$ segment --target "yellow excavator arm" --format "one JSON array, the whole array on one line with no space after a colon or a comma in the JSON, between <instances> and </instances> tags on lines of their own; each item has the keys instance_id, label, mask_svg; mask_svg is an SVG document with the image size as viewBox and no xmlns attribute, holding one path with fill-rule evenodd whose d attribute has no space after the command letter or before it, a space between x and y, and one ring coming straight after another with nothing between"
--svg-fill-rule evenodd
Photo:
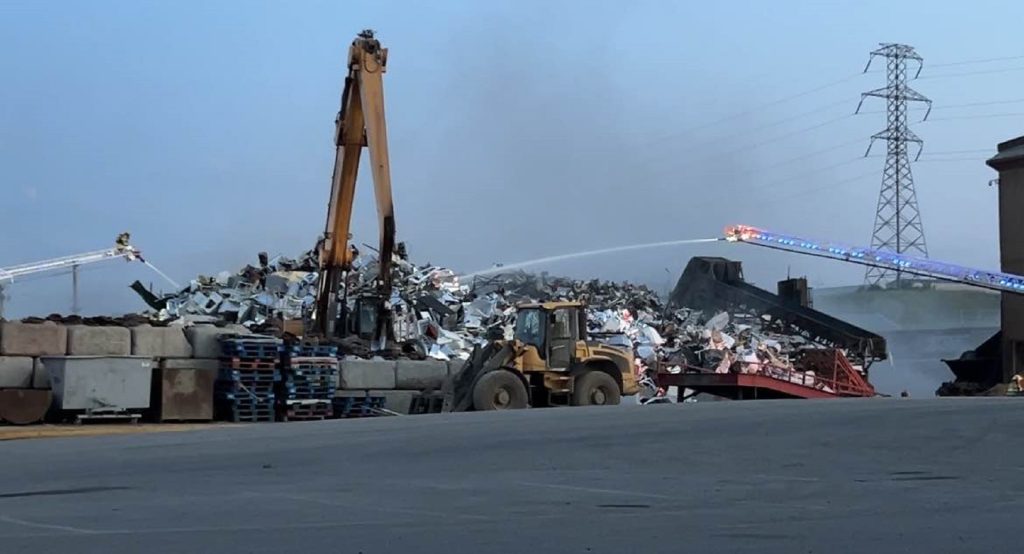
<instances>
[{"instance_id":1,"label":"yellow excavator arm","mask_svg":"<svg viewBox=\"0 0 1024 554\"><path fill-rule=\"evenodd\" d=\"M351 219L357 175L362 148L368 148L379 220L379 270L374 298L377 305L373 337L375 343L392 337L391 317L387 303L391 294L391 263L396 234L383 94L383 75L386 69L387 49L381 47L372 30L365 30L358 35L349 49L348 66L335 133L336 156L325 233L321 243L319 289L313 320L316 332L325 338L347 335L346 316L345 279L355 256L349 244Z\"/></svg>"}]
</instances>

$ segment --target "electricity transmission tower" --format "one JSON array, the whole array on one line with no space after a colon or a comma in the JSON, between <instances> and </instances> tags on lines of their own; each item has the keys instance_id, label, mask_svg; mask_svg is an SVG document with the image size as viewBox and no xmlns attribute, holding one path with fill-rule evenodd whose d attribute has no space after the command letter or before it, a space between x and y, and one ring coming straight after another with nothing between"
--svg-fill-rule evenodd
<instances>
[{"instance_id":1,"label":"electricity transmission tower","mask_svg":"<svg viewBox=\"0 0 1024 554\"><path fill-rule=\"evenodd\" d=\"M867 96L887 99L887 128L873 135L865 156L869 155L875 140L887 141L887 154L877 208L871 244L872 248L902 253L913 253L927 258L927 247L908 154L908 143L915 143L918 147L916 156L920 157L924 142L907 127L907 102L925 102L928 107L924 120L931 111L931 100L907 86L907 61L917 62L916 79L923 66L923 60L910 45L882 43L878 49L871 52L865 73L877 57L885 58L887 63L887 87L863 93L857 109L858 114ZM864 280L867 285L884 286L894 279L899 287L900 271L869 267Z\"/></svg>"}]
</instances>

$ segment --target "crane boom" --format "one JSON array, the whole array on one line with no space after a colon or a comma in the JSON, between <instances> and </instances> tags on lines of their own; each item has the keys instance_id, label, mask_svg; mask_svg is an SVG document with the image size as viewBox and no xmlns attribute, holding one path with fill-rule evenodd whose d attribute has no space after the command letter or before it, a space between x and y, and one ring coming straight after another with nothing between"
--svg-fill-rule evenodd
<instances>
[{"instance_id":1,"label":"crane boom","mask_svg":"<svg viewBox=\"0 0 1024 554\"><path fill-rule=\"evenodd\" d=\"M355 255L349 244L351 219L357 174L362 148L368 147L379 222L379 266L376 287L376 315L373 334L374 343L392 334L390 310L386 307L391 294L391 263L396 235L383 95L383 75L386 69L387 49L382 47L372 31L366 30L358 35L349 48L348 71L341 99L341 107L336 122L335 143L336 153L325 233L321 243L319 291L313 318L317 333L328 338L342 334L336 325L344 314L346 300L344 296L345 276L351 267Z\"/></svg>"},{"instance_id":2,"label":"crane boom","mask_svg":"<svg viewBox=\"0 0 1024 554\"><path fill-rule=\"evenodd\" d=\"M772 232L746 225L734 225L726 228L724 237L727 241L751 244L800 254L816 256L948 281L1009 293L1024 294L1024 276L957 265L927 258L915 257L883 250L853 246L827 241L819 241L786 234Z\"/></svg>"},{"instance_id":3,"label":"crane boom","mask_svg":"<svg viewBox=\"0 0 1024 554\"><path fill-rule=\"evenodd\" d=\"M130 237L129 233L122 233L117 238L113 247L107 249L60 257L51 259L0 268L0 317L3 317L3 307L6 297L4 288L18 278L44 272L70 268L75 269L80 266L115 259L126 259L127 261L142 260L141 252L129 243Z\"/></svg>"},{"instance_id":4,"label":"crane boom","mask_svg":"<svg viewBox=\"0 0 1024 554\"><path fill-rule=\"evenodd\" d=\"M141 253L128 243L129 235L125 233L118 237L115 246L111 248L18 265L0 268L0 282L12 282L17 278L37 273L85 265L112 259L126 258L129 262L141 258Z\"/></svg>"}]
</instances>

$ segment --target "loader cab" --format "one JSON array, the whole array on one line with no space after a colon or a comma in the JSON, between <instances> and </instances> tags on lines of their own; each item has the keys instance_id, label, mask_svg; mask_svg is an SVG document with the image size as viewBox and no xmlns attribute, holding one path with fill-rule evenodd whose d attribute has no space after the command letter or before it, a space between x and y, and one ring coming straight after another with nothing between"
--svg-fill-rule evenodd
<instances>
[{"instance_id":1,"label":"loader cab","mask_svg":"<svg viewBox=\"0 0 1024 554\"><path fill-rule=\"evenodd\" d=\"M535 347L538 355L544 362L545 367L552 369L568 369L574 360L577 343L585 339L586 331L585 311L580 303L562 302L550 302L550 303L522 305L518 307L514 338L524 344Z\"/></svg>"},{"instance_id":2,"label":"loader cab","mask_svg":"<svg viewBox=\"0 0 1024 554\"><path fill-rule=\"evenodd\" d=\"M367 340L372 338L377 325L378 313L378 308L380 300L378 296L369 294L365 294L356 298L351 312L347 316L346 327L347 331L346 335L355 335Z\"/></svg>"}]
</instances>

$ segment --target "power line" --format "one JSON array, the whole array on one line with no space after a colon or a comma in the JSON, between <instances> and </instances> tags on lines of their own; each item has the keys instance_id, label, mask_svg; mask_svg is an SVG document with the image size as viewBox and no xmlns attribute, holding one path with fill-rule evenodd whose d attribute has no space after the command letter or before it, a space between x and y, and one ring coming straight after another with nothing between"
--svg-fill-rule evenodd
<instances>
[{"instance_id":1,"label":"power line","mask_svg":"<svg viewBox=\"0 0 1024 554\"><path fill-rule=\"evenodd\" d=\"M714 120L690 127L683 131L674 132L668 138L695 131L704 129L741 117L748 115L758 110L812 94L850 81L862 75L861 73L855 73L842 78L795 93L767 102L758 105L743 111L731 114ZM656 142L664 139L655 139Z\"/></svg>"},{"instance_id":2,"label":"power line","mask_svg":"<svg viewBox=\"0 0 1024 554\"><path fill-rule=\"evenodd\" d=\"M666 140L691 132L703 129L747 115L757 110L786 102L825 90L853 80L867 72L863 72L850 75L761 104L744 111L735 113L704 123L691 127L685 131L675 132L662 138L655 139L655 142ZM981 59L967 60L928 65L928 67L948 67L1024 59L1023 55ZM968 72L933 75L927 75L918 79L925 79L960 76L990 73L998 73L1010 71L1024 70L1023 67L984 70L977 72ZM814 110L793 117L800 117L814 113L818 110ZM828 108L836 104L829 104ZM789 120L782 120L781 123ZM774 126L774 123L767 126ZM823 106L819 110L827 107Z\"/></svg>"},{"instance_id":3,"label":"power line","mask_svg":"<svg viewBox=\"0 0 1024 554\"><path fill-rule=\"evenodd\" d=\"M811 109L797 114L770 122L753 126L738 132L714 138L683 150L690 150L711 144L718 143L739 136L747 135L752 132L767 129L793 121L828 109L853 102L848 98ZM689 130L677 133L674 133L673 137L689 134Z\"/></svg>"},{"instance_id":4,"label":"power line","mask_svg":"<svg viewBox=\"0 0 1024 554\"><path fill-rule=\"evenodd\" d=\"M746 148L754 149L767 144L773 143L779 140L821 128L836 122L852 118L854 114L846 114L812 126L807 127L770 138L757 143Z\"/></svg>"},{"instance_id":5,"label":"power line","mask_svg":"<svg viewBox=\"0 0 1024 554\"><path fill-rule=\"evenodd\" d=\"M931 156L953 154L980 153L987 153L992 152L991 148L987 149L958 150L941 151L931 152L925 152L921 155L926 156Z\"/></svg>"},{"instance_id":6,"label":"power line","mask_svg":"<svg viewBox=\"0 0 1024 554\"><path fill-rule=\"evenodd\" d=\"M957 104L935 106L934 110L955 109L955 108L972 107L1008 104L1019 103L1024 102L1024 98L1020 98L1016 99L1000 100L992 101L976 102Z\"/></svg>"},{"instance_id":7,"label":"power line","mask_svg":"<svg viewBox=\"0 0 1024 554\"><path fill-rule=\"evenodd\" d=\"M983 160L975 157L961 157L959 158L939 158L933 159L919 160L914 163L925 163L948 162L954 162L967 161L978 162Z\"/></svg>"},{"instance_id":8,"label":"power line","mask_svg":"<svg viewBox=\"0 0 1024 554\"><path fill-rule=\"evenodd\" d=\"M866 159L862 156L857 157L826 166L816 168L781 179L758 185L756 188L762 188L773 187L798 180L808 175L812 175L854 163Z\"/></svg>"},{"instance_id":9,"label":"power line","mask_svg":"<svg viewBox=\"0 0 1024 554\"><path fill-rule=\"evenodd\" d=\"M758 125L733 133L713 138L709 140L675 150L673 154L687 153L695 151L708 146L724 142L737 137L750 135L750 133L767 129L781 125L841 105L850 103L857 98L852 100L848 98L817 107L800 113L795 115ZM653 154L645 160L652 162L662 159L665 156L661 154ZM689 133L689 131L684 131L675 134L671 137L666 136L665 140L684 135ZM713 157L719 154L712 154Z\"/></svg>"},{"instance_id":10,"label":"power line","mask_svg":"<svg viewBox=\"0 0 1024 554\"><path fill-rule=\"evenodd\" d=\"M717 152L682 164L669 167L663 167L655 170L654 174L663 174L669 171L678 171L679 169L691 166L696 163L709 161L739 152L744 152L757 149L766 145L775 143L780 140L818 129L834 123L852 118L854 114L846 114L818 124L782 134L748 145L738 145L721 152Z\"/></svg>"},{"instance_id":11,"label":"power line","mask_svg":"<svg viewBox=\"0 0 1024 554\"><path fill-rule=\"evenodd\" d=\"M1010 113L983 114L937 118L930 118L927 122L946 121L960 120L979 119L1002 117L1007 117L1024 116L1024 112L1008 112Z\"/></svg>"},{"instance_id":12,"label":"power line","mask_svg":"<svg viewBox=\"0 0 1024 554\"><path fill-rule=\"evenodd\" d=\"M792 199L798 197L805 196L828 189L833 189L839 186L864 179L873 176L877 176L877 171L873 170L872 171L837 181L805 189L799 190L787 195L777 196L762 203L769 204Z\"/></svg>"},{"instance_id":13,"label":"power line","mask_svg":"<svg viewBox=\"0 0 1024 554\"><path fill-rule=\"evenodd\" d=\"M751 172L771 169L785 165L821 154L839 149L843 147L864 142L862 138L859 138L843 143L811 152L785 160L764 166L755 170L751 170Z\"/></svg>"},{"instance_id":14,"label":"power line","mask_svg":"<svg viewBox=\"0 0 1024 554\"><path fill-rule=\"evenodd\" d=\"M967 65L986 63L998 61L1007 61L1011 60L1024 59L1024 55L1019 55L1013 56L970 60L935 64L929 64L929 67L943 67Z\"/></svg>"},{"instance_id":15,"label":"power line","mask_svg":"<svg viewBox=\"0 0 1024 554\"><path fill-rule=\"evenodd\" d=\"M1004 73L1014 71L1020 71L1024 70L1024 66L1018 66L1020 67L1015 67L991 70L986 70L967 72L932 75L926 75L918 78L917 80L935 79L951 77L969 76L973 75L992 74Z\"/></svg>"},{"instance_id":16,"label":"power line","mask_svg":"<svg viewBox=\"0 0 1024 554\"><path fill-rule=\"evenodd\" d=\"M952 104L933 107L932 111L955 109L970 107L977 107L995 105L1002 105L1020 103L1024 102L1024 98L1019 99L1015 99L992 101L964 103L960 104ZM872 111L862 111L857 114L881 114L887 112L884 110L876 110ZM926 111L928 108L908 108L907 112L914 111Z\"/></svg>"}]
</instances>

